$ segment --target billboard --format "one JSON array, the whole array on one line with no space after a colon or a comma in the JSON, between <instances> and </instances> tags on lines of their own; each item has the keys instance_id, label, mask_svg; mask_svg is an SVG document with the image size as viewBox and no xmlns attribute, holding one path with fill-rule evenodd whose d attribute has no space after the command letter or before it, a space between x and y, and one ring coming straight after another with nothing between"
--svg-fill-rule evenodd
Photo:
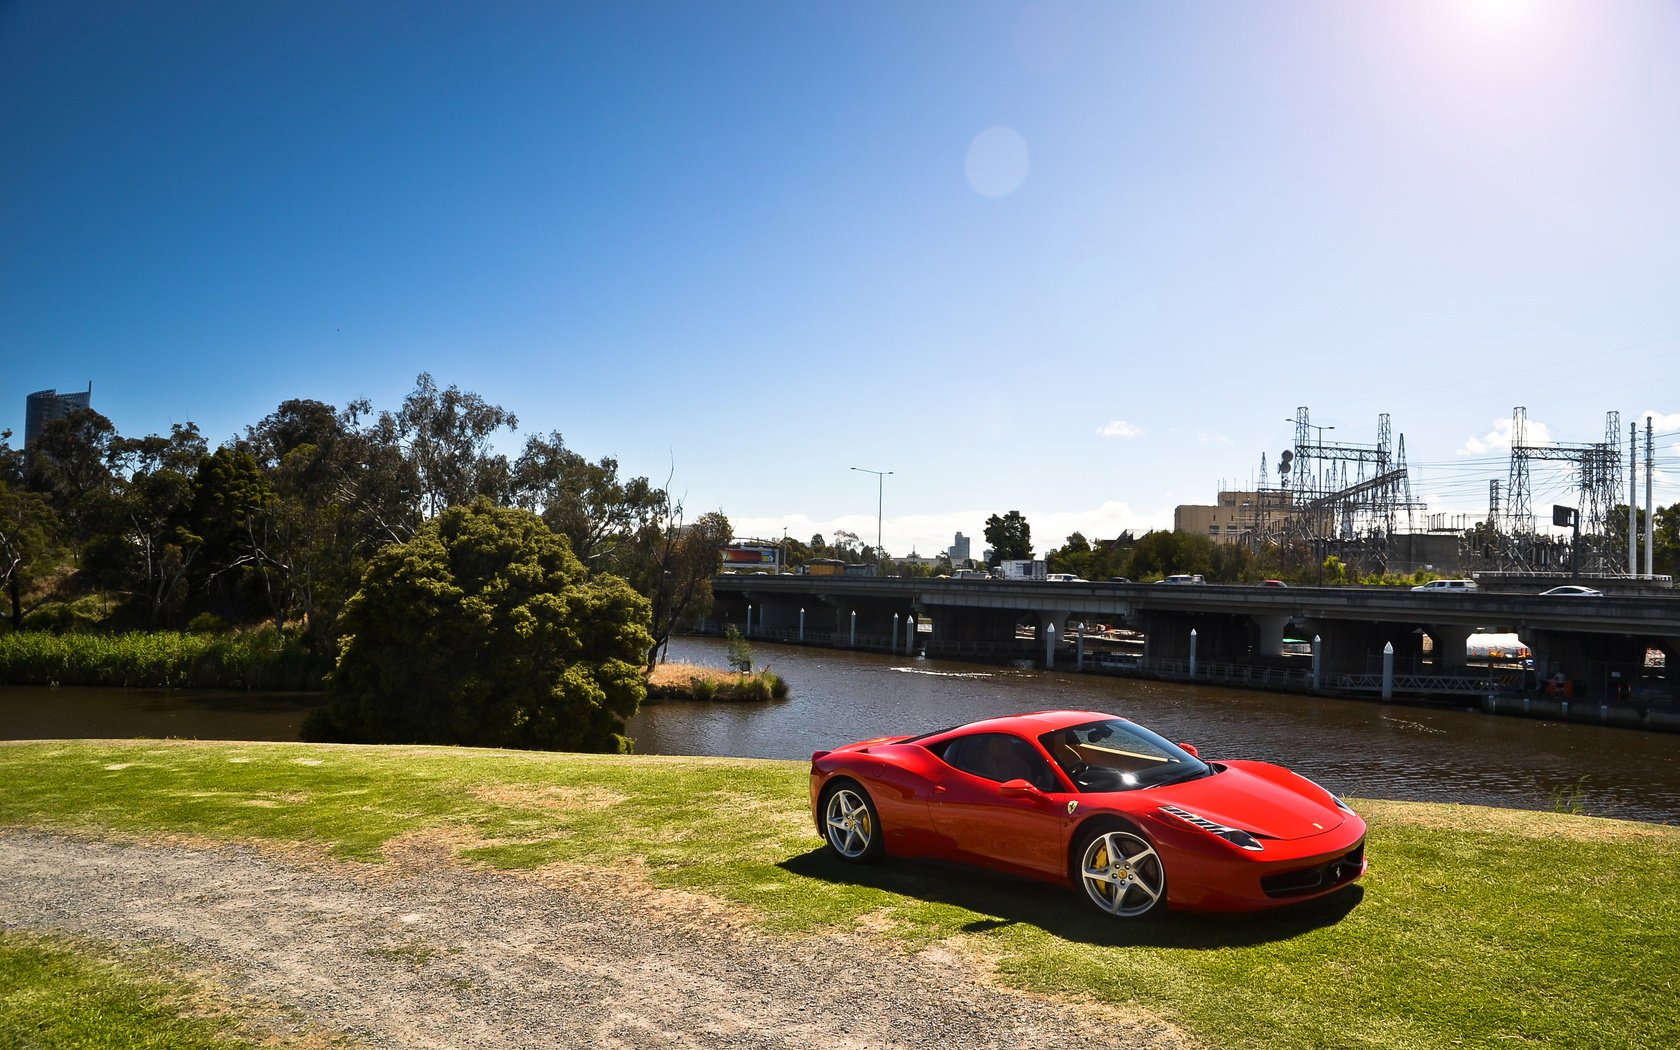
<instances>
[{"instance_id":1,"label":"billboard","mask_svg":"<svg viewBox=\"0 0 1680 1050\"><path fill-rule=\"evenodd\" d=\"M731 545L722 548L722 566L726 569L768 570L775 571L780 567L779 552L776 547Z\"/></svg>"}]
</instances>

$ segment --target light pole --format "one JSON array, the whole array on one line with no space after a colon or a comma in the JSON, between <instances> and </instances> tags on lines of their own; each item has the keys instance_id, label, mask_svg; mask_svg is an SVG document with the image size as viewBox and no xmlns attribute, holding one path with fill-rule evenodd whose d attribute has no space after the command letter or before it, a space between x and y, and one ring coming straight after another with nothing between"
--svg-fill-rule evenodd
<instances>
[{"instance_id":1,"label":"light pole","mask_svg":"<svg viewBox=\"0 0 1680 1050\"><path fill-rule=\"evenodd\" d=\"M882 557L881 547L882 503L884 492L884 477L893 473L892 471L881 471L855 467L849 468L855 471L870 473L876 475L878 479L878 523L876 551L877 555L877 566L879 567Z\"/></svg>"},{"instance_id":2,"label":"light pole","mask_svg":"<svg viewBox=\"0 0 1680 1050\"><path fill-rule=\"evenodd\" d=\"M1306 429L1314 430L1318 432L1318 444L1323 445L1323 432L1330 429L1335 429L1335 425L1323 426L1318 426L1310 424L1304 424ZM1298 420L1290 418L1286 418L1285 422L1302 425Z\"/></svg>"}]
</instances>

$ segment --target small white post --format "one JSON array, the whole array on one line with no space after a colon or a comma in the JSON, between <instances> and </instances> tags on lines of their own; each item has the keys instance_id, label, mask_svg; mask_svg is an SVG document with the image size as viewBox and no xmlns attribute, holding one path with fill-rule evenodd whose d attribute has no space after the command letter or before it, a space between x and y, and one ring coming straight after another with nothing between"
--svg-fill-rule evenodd
<instances>
[{"instance_id":1,"label":"small white post","mask_svg":"<svg viewBox=\"0 0 1680 1050\"><path fill-rule=\"evenodd\" d=\"M1393 696L1394 672L1394 648L1391 642L1385 642L1382 663L1382 689L1381 694L1383 701L1391 700Z\"/></svg>"},{"instance_id":2,"label":"small white post","mask_svg":"<svg viewBox=\"0 0 1680 1050\"><path fill-rule=\"evenodd\" d=\"M857 615L856 610L852 610L850 620L850 634L849 645L855 648L856 642L856 623Z\"/></svg>"},{"instance_id":3,"label":"small white post","mask_svg":"<svg viewBox=\"0 0 1680 1050\"><path fill-rule=\"evenodd\" d=\"M1198 633L1196 629L1192 628L1190 632L1189 645L1189 677L1193 679L1197 676L1197 663Z\"/></svg>"},{"instance_id":4,"label":"small white post","mask_svg":"<svg viewBox=\"0 0 1680 1050\"><path fill-rule=\"evenodd\" d=\"M1085 625L1083 621L1079 621L1077 632L1076 667L1079 671L1083 672L1084 657Z\"/></svg>"},{"instance_id":5,"label":"small white post","mask_svg":"<svg viewBox=\"0 0 1680 1050\"><path fill-rule=\"evenodd\" d=\"M752 612L753 606L749 602L746 607L745 630L745 634L750 637L752 633Z\"/></svg>"},{"instance_id":6,"label":"small white post","mask_svg":"<svg viewBox=\"0 0 1680 1050\"><path fill-rule=\"evenodd\" d=\"M1314 634L1312 641L1311 651L1312 657L1312 668L1311 672L1312 688L1316 691L1321 689L1322 679L1322 641L1320 635Z\"/></svg>"},{"instance_id":7,"label":"small white post","mask_svg":"<svg viewBox=\"0 0 1680 1050\"><path fill-rule=\"evenodd\" d=\"M1049 616L1045 616L1044 621L1046 625L1044 633L1046 642L1045 649L1045 669L1054 669L1054 656L1056 637L1056 628L1054 622Z\"/></svg>"},{"instance_id":8,"label":"small white post","mask_svg":"<svg viewBox=\"0 0 1680 1050\"><path fill-rule=\"evenodd\" d=\"M798 638L801 643L805 640L805 619L806 611L804 607L801 607L799 613L799 625Z\"/></svg>"},{"instance_id":9,"label":"small white post","mask_svg":"<svg viewBox=\"0 0 1680 1050\"><path fill-rule=\"evenodd\" d=\"M913 654L913 648L917 627L917 619L914 613L906 614L905 625L906 629L905 640L905 654L908 656Z\"/></svg>"}]
</instances>

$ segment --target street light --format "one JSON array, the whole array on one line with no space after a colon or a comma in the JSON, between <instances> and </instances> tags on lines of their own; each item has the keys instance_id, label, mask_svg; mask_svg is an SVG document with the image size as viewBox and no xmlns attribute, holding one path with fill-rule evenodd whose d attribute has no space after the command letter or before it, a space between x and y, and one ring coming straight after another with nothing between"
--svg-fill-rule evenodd
<instances>
[{"instance_id":1,"label":"street light","mask_svg":"<svg viewBox=\"0 0 1680 1050\"><path fill-rule=\"evenodd\" d=\"M878 567L882 557L881 544L882 500L884 493L884 476L892 474L894 471L879 471L866 468L854 467L849 468L855 471L870 473L876 475L878 479L878 525L876 550Z\"/></svg>"},{"instance_id":2,"label":"street light","mask_svg":"<svg viewBox=\"0 0 1680 1050\"><path fill-rule=\"evenodd\" d=\"M1323 444L1323 432L1330 429L1335 429L1335 425L1323 426L1309 424L1303 424L1306 428L1318 431L1318 443ZM1286 422L1294 424L1298 426L1302 425L1298 420L1291 418L1286 418Z\"/></svg>"}]
</instances>

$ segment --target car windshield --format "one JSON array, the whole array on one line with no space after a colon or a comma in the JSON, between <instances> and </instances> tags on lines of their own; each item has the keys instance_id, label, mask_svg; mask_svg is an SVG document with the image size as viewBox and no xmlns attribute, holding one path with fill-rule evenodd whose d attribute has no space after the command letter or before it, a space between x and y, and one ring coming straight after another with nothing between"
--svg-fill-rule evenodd
<instances>
[{"instance_id":1,"label":"car windshield","mask_svg":"<svg viewBox=\"0 0 1680 1050\"><path fill-rule=\"evenodd\" d=\"M1126 719L1110 719L1046 733L1038 739L1081 791L1127 791L1190 780L1212 773L1211 767L1166 739Z\"/></svg>"}]
</instances>

